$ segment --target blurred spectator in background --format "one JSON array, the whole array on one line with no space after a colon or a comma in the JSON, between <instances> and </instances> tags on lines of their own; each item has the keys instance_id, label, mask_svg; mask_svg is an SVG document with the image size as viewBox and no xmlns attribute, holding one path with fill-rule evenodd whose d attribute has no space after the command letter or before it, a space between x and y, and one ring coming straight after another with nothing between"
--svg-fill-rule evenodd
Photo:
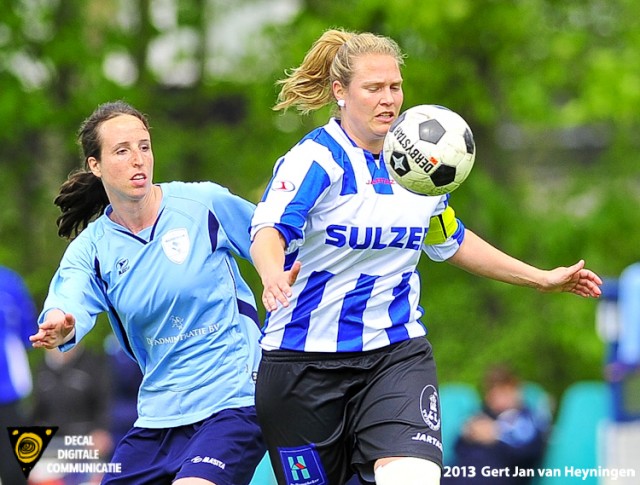
<instances>
[{"instance_id":1,"label":"blurred spectator in background","mask_svg":"<svg viewBox=\"0 0 640 485\"><path fill-rule=\"evenodd\" d=\"M44 358L36 369L35 378L33 421L40 425L59 426L58 435L92 435L96 430L103 431L109 428L110 377L105 356L94 352L79 344L77 347L65 352L54 349L46 352Z\"/></svg>"},{"instance_id":2,"label":"blurred spectator in background","mask_svg":"<svg viewBox=\"0 0 640 485\"><path fill-rule=\"evenodd\" d=\"M91 437L92 445L84 447L89 450L97 450L100 461L105 463L109 461L113 447L110 431L111 385L111 376L105 355L92 351L80 343L68 351L62 352L57 349L47 350L42 361L35 371L34 399L32 424L40 426L59 426L58 431L44 453L43 460L48 457L54 458L58 449L70 448L64 444L64 436L76 436ZM90 482L94 478L75 473L58 482L67 485ZM45 467L37 467L30 476L30 480L40 483L41 478L34 472L44 470ZM52 477L41 477L47 479Z\"/></svg>"},{"instance_id":3,"label":"blurred spectator in background","mask_svg":"<svg viewBox=\"0 0 640 485\"><path fill-rule=\"evenodd\" d=\"M32 347L28 337L37 329L35 304L22 278L15 272L0 265L0 482L7 485L18 485L27 483L18 461L13 453L8 433L7 427L25 425L25 414L23 408L24 398L28 396L32 389L32 378L25 350Z\"/></svg>"},{"instance_id":4,"label":"blurred spectator in background","mask_svg":"<svg viewBox=\"0 0 640 485\"><path fill-rule=\"evenodd\" d=\"M105 341L105 353L109 362L108 368L111 374L111 382L112 386L110 412L110 431L114 446L118 443L131 428L138 416L137 409L137 397L142 378L142 373L137 363L125 353L114 335L110 334Z\"/></svg>"},{"instance_id":5,"label":"blurred spectator in background","mask_svg":"<svg viewBox=\"0 0 640 485\"><path fill-rule=\"evenodd\" d=\"M523 475L538 466L544 452L549 423L524 403L521 383L513 371L503 364L489 369L485 376L484 385L483 410L464 424L462 432L455 445L456 459L455 466L467 468L459 477L443 477L442 483L448 485L523 485L531 483L531 479ZM501 476L483 476L483 468L497 474L501 472ZM469 470L476 472L474 477L469 476Z\"/></svg>"}]
</instances>

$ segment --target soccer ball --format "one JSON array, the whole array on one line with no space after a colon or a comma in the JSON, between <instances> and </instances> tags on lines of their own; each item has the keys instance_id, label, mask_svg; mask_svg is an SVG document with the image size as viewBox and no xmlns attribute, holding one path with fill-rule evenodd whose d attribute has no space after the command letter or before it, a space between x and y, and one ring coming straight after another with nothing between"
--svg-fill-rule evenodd
<instances>
[{"instance_id":1,"label":"soccer ball","mask_svg":"<svg viewBox=\"0 0 640 485\"><path fill-rule=\"evenodd\" d=\"M459 114L444 107L435 105L418 105L406 110L394 121L384 140L383 158L391 175L397 183L412 192L424 195L435 196L449 193L458 188L471 172L475 158L475 142L471 131L467 123Z\"/></svg>"}]
</instances>

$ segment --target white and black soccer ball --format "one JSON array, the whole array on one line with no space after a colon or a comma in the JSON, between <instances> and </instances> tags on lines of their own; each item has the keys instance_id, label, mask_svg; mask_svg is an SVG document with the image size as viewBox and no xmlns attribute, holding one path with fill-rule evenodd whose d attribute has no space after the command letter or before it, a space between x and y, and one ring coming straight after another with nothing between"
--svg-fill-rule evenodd
<instances>
[{"instance_id":1,"label":"white and black soccer ball","mask_svg":"<svg viewBox=\"0 0 640 485\"><path fill-rule=\"evenodd\" d=\"M471 172L475 159L476 148L472 132L467 123L459 114L442 106L434 105L418 105L404 111L391 126L384 140L383 158L391 175L398 184L415 193L432 196L445 194L451 192L460 186Z\"/></svg>"}]
</instances>

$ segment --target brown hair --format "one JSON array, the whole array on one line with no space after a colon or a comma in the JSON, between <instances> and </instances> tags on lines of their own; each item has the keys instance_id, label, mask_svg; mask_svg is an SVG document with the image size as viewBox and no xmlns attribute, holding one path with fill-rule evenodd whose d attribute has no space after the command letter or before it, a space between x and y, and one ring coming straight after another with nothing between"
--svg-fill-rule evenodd
<instances>
[{"instance_id":1,"label":"brown hair","mask_svg":"<svg viewBox=\"0 0 640 485\"><path fill-rule=\"evenodd\" d=\"M496 387L507 386L519 386L520 380L516 374L510 366L506 364L497 364L488 369L484 377L484 383L483 381L485 392Z\"/></svg>"},{"instance_id":2,"label":"brown hair","mask_svg":"<svg viewBox=\"0 0 640 485\"><path fill-rule=\"evenodd\" d=\"M394 57L400 67L404 64L404 57L397 43L388 37L366 32L362 33L351 32L341 29L332 29L324 32L314 43L307 53L300 66L285 72L287 77L276 82L281 88L274 110L286 110L293 105L303 114L316 110L334 101L331 87L334 80L339 81L344 87L348 87L353 77L353 61L360 56L368 54L386 54Z\"/></svg>"},{"instance_id":3,"label":"brown hair","mask_svg":"<svg viewBox=\"0 0 640 485\"><path fill-rule=\"evenodd\" d=\"M148 130L149 124L146 116L122 100L99 105L96 109L81 125L78 132L78 142L81 148L83 160L83 167L71 173L68 178L61 186L58 194L53 203L60 208L61 214L57 219L58 235L68 239L76 237L97 215L101 214L109 202L101 180L88 169L88 158L93 157L100 161L102 145L99 132L99 128L104 122L121 115L131 115L141 120Z\"/></svg>"}]
</instances>

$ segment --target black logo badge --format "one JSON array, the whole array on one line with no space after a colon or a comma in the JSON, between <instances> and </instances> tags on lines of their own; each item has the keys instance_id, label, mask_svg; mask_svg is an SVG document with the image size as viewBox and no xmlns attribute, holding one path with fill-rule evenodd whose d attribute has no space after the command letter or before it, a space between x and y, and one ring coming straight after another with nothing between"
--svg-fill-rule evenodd
<instances>
[{"instance_id":1,"label":"black logo badge","mask_svg":"<svg viewBox=\"0 0 640 485\"><path fill-rule=\"evenodd\" d=\"M14 454L21 466L23 474L27 478L57 431L59 427L7 427L9 438Z\"/></svg>"},{"instance_id":2,"label":"black logo badge","mask_svg":"<svg viewBox=\"0 0 640 485\"><path fill-rule=\"evenodd\" d=\"M410 170L409 162L408 162L406 154L398 151L394 151L391 155L390 165L393 170L401 177L406 175Z\"/></svg>"}]
</instances>

